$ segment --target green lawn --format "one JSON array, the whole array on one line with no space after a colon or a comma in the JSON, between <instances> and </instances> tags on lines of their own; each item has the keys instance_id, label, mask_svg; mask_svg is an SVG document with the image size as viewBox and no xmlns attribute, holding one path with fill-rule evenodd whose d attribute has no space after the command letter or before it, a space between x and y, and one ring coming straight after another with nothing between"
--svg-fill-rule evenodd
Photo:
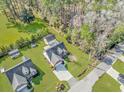
<instances>
[{"instance_id":1,"label":"green lawn","mask_svg":"<svg viewBox=\"0 0 124 93\"><path fill-rule=\"evenodd\" d=\"M0 92L12 92L13 91L12 87L9 82L8 77L7 79L6 75L0 73Z\"/></svg>"},{"instance_id":2,"label":"green lawn","mask_svg":"<svg viewBox=\"0 0 124 93\"><path fill-rule=\"evenodd\" d=\"M12 25L8 23L6 17L4 15L0 15L0 46L7 45L13 43L15 43L16 40L20 39L20 37L28 37L29 34L23 32L19 32L18 29L12 26L9 25Z\"/></svg>"},{"instance_id":3,"label":"green lawn","mask_svg":"<svg viewBox=\"0 0 124 93\"><path fill-rule=\"evenodd\" d=\"M28 57L32 59L33 63L37 66L40 71L41 71L42 75L40 78L41 80L38 81L38 85L37 83L34 87L34 91L44 91L42 92L49 91L47 92L52 91L56 91L56 86L59 81L53 73L51 68L50 67L50 66L47 61L44 57L42 53L43 53L43 48L45 45L43 41L40 41L39 45L38 43L38 47L29 49L26 48L22 50L21 51L22 54L21 56L16 59L12 59L9 57L4 58L0 59L0 67L5 67L5 69L11 68L13 66L21 62L21 58L22 56L23 55ZM77 63L67 63L68 68L71 73L76 77L77 77L77 76L81 71L82 70L87 67L88 62L87 59L88 55L87 57L86 54L83 54L82 56L82 52L77 49L79 48L73 47L71 48L69 49L69 46L71 47L71 45L69 45L67 47L77 58L79 58L79 59ZM4 75L1 76L2 82L0 79L0 83L2 84L6 84L12 88L7 78L5 79L6 76ZM11 91L12 90L6 90L6 88L7 87L3 86L2 90L1 89L0 87L0 91ZM85 75L89 73L87 71L87 73Z\"/></svg>"},{"instance_id":4,"label":"green lawn","mask_svg":"<svg viewBox=\"0 0 124 93\"><path fill-rule=\"evenodd\" d=\"M35 64L42 74L42 76L38 78L38 80L36 84L34 86L34 91L39 92L41 91L44 92L56 91L56 86L59 81L53 73L51 68L46 59L44 58L43 53L43 48L45 45L43 41L40 41L39 45L38 43L38 47L31 49L26 49L21 50L22 55L26 56L31 58L34 64ZM35 22L29 25L24 26L24 25L16 25L12 27L7 28L7 21L5 17L4 16L0 16L0 20L4 21L2 22L4 23L0 24L0 29L3 29L1 30L0 31L0 46L3 45L7 45L14 42L21 37L29 37L31 32L31 34L37 33L34 31L37 30L43 27L44 26L45 28L44 24L41 23L43 22ZM93 62L89 61L88 62L89 57L88 55L82 52L79 48L67 43L67 42L64 37L60 36L55 30L50 27L49 29L51 33L55 34L57 40L64 42L65 45L68 51L72 53L77 58L77 62L67 62L67 68L72 75L77 78L80 79L81 79L89 73L93 68L91 68L85 73L80 77L76 77L83 71L87 68L88 64L90 64ZM6 69L10 68L21 62L21 55L19 58L15 59L14 60L9 57L5 57L1 59L0 60L0 67L4 67ZM3 88L1 89L0 87L0 91L12 91L12 88L7 78L5 78L6 76L2 74L2 75L0 74L1 79L0 81L0 85L4 85L2 86ZM6 85L9 86L11 87L6 87ZM22 30L24 31L19 31ZM42 27L40 27L41 25Z\"/></svg>"},{"instance_id":5,"label":"green lawn","mask_svg":"<svg viewBox=\"0 0 124 93\"><path fill-rule=\"evenodd\" d=\"M34 92L35 90L36 92L39 91L40 92L41 91L45 91L43 92L48 91L48 92L51 91L56 91L55 87L56 87L57 82L59 82L55 75L53 73L51 68L50 67L50 66L45 58L44 59L43 52L43 47L45 46L43 42L41 42L38 47L33 49L29 49L25 51L25 50L22 51L23 55L24 55L31 58L33 62L41 71L44 75L43 76L40 82L40 84L34 86L35 88Z\"/></svg>"},{"instance_id":6,"label":"green lawn","mask_svg":"<svg viewBox=\"0 0 124 93\"><path fill-rule=\"evenodd\" d=\"M33 23L29 24L15 24L15 25L8 22L6 17L4 17L6 16L1 14L0 17L0 46L3 46L8 45L14 43L15 43L15 41L20 39L20 37L26 38L30 38L31 35L37 33L38 31L39 33L41 29L45 27L45 26L42 21L39 20L41 19L36 19Z\"/></svg>"},{"instance_id":7,"label":"green lawn","mask_svg":"<svg viewBox=\"0 0 124 93\"><path fill-rule=\"evenodd\" d=\"M119 60L117 60L116 63L113 64L113 68L119 72L119 73L124 74L124 62L123 62Z\"/></svg>"},{"instance_id":8,"label":"green lawn","mask_svg":"<svg viewBox=\"0 0 124 93\"><path fill-rule=\"evenodd\" d=\"M93 90L91 91L96 92L120 92L120 84L116 81L110 76L107 74L105 74L101 77L100 78L93 87Z\"/></svg>"},{"instance_id":9,"label":"green lawn","mask_svg":"<svg viewBox=\"0 0 124 93\"><path fill-rule=\"evenodd\" d=\"M74 75L76 78L81 79L89 73L93 68L91 68L85 73L80 77L76 77L83 71L85 70L83 69L86 69L89 63L90 65L92 62L93 61L89 61L89 55L81 51L79 48L68 43L63 36L59 36L61 35L59 34L54 30L56 29L51 29L50 27L50 32L54 34L55 35L56 35L57 40L64 42L65 46L66 46L67 50L75 56L76 56L77 60L77 62L73 63L69 62L67 63L67 67L70 73L71 71L72 75Z\"/></svg>"},{"instance_id":10,"label":"green lawn","mask_svg":"<svg viewBox=\"0 0 124 93\"><path fill-rule=\"evenodd\" d=\"M49 91L47 92L52 91L56 91L56 88L55 88L57 84L59 81L53 73L51 68L50 67L50 66L47 61L44 57L43 54L43 50L44 44L42 41L38 46L38 47L30 49L24 49L22 50L22 54L32 59L33 62L37 67L42 74L41 78L40 76L39 84L35 84L34 89L34 91L37 91L35 92L40 91L38 92L43 91L41 92ZM1 62L0 66L8 68L12 67L14 65L19 63L20 61L21 63L21 57L17 58L18 59L13 60L9 57L5 59L1 59L2 62ZM0 85L4 85L2 86L3 88L1 89L0 87L0 91L12 91L12 88L9 82L8 81L8 80L5 75L1 75L0 73ZM6 85L9 86L11 87L6 87Z\"/></svg>"}]
</instances>

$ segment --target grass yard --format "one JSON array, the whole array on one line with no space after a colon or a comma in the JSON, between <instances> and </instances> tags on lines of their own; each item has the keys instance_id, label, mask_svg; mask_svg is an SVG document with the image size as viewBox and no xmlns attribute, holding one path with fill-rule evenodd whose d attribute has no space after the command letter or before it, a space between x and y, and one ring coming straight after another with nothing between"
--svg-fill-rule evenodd
<instances>
[{"instance_id":1,"label":"grass yard","mask_svg":"<svg viewBox=\"0 0 124 93\"><path fill-rule=\"evenodd\" d=\"M46 92L56 91L56 86L58 82L60 82L53 73L51 68L46 59L44 58L43 53L43 48L45 45L43 41L40 41L38 45L38 47L29 49L29 48L22 49L21 51L22 55L26 56L32 59L33 63L35 64L42 74L38 79L34 80L36 84L34 86L34 91L39 92ZM60 34L55 31L56 30L50 27L49 30L52 33L56 36L57 40L64 42L65 45L68 51L74 55L77 59L77 62L67 62L67 68L72 75L78 79L81 79L89 73L93 68L88 69L88 71L84 73L81 77L78 77L78 75L84 71L88 66L88 65L92 63L92 61L89 61L89 56L81 51L79 48L70 44L68 44L64 37L60 36ZM21 37L27 37L31 35L29 34L33 32L33 34L37 32L35 31L41 28L40 26L44 26L45 28L45 25L39 22L37 23L35 22L29 25L23 26L23 24L20 28L20 25L17 25L12 28L13 27L9 28L6 27L7 21L5 17L1 16L0 15L0 19L4 20L3 21L3 24L0 24L0 26L2 30L0 30L0 42L0 46L3 45L7 45L14 42ZM16 59L14 59L14 60L9 57L5 57L1 59L0 60L0 67L4 67L6 69L10 68L15 65L21 62L21 56ZM12 91L12 87L9 82L7 78L5 78L6 76L2 74L2 75L0 74L1 79L0 81L0 85L4 85L2 86L3 88L1 89L0 87L0 91ZM3 29L4 31L5 32L1 32ZM9 86L11 87L6 87L6 85ZM40 25L37 25L38 24ZM20 31L21 30L23 31ZM26 32L27 31L29 32Z\"/></svg>"},{"instance_id":2,"label":"grass yard","mask_svg":"<svg viewBox=\"0 0 124 93\"><path fill-rule=\"evenodd\" d=\"M1 25L0 23L0 46L5 45L9 45L7 44L13 43L21 37L29 37L31 32L31 34L37 33L36 32L37 30L43 28L41 27L45 27L46 26L42 23L44 22L39 21L39 18L38 20L37 18L38 21L36 21L33 23L29 25L23 26L25 25L18 25L12 26L8 28L7 27L6 23L7 25L8 23L6 17L2 16L0 16L0 20L2 20L1 24L2 23ZM84 53L76 47L70 44L68 44L64 37L62 37L54 30L56 29L52 29L51 27L49 28L51 33L55 34L58 40L64 42L64 43L68 50L69 51L74 55L77 57L78 61L74 63L68 63L68 67L67 65L69 71L76 77L83 71L87 68L88 64L93 63L90 61L88 61L89 57L88 55ZM84 77L89 72L93 69L92 68L86 73L85 73L80 77L78 78L80 79ZM7 67L6 64L9 61L6 61L5 66L6 67ZM8 65L13 65L14 63L10 64ZM12 60L10 59L4 59L7 60ZM75 71L76 69L76 73Z\"/></svg>"},{"instance_id":3,"label":"grass yard","mask_svg":"<svg viewBox=\"0 0 124 93\"><path fill-rule=\"evenodd\" d=\"M38 46L38 47L30 49L23 49L22 52L23 55L28 57L31 58L33 62L37 67L42 74L42 75L39 79L38 83L36 83L34 87L34 91L38 92L43 91L41 92L49 91L47 92L52 91L56 91L56 86L59 81L53 73L51 67L50 69L50 65L47 62L47 61L44 57L42 53L43 53L43 50L44 44L42 41ZM9 58L4 59L6 60L2 59L0 66L2 66L8 68L12 67L14 65L19 63L20 61L21 63L21 57L17 58L18 59L13 60L8 57ZM7 78L4 78L7 76L3 75L0 74L0 85L4 85L2 86L3 88L1 89L0 87L0 91L12 91L12 88ZM6 87L6 85L8 86L10 87Z\"/></svg>"},{"instance_id":4,"label":"grass yard","mask_svg":"<svg viewBox=\"0 0 124 93\"><path fill-rule=\"evenodd\" d=\"M0 92L12 92L13 91L12 87L9 82L8 77L7 79L6 75L0 73Z\"/></svg>"},{"instance_id":5,"label":"grass yard","mask_svg":"<svg viewBox=\"0 0 124 93\"><path fill-rule=\"evenodd\" d=\"M19 32L17 28L11 26L10 28L10 25L7 20L5 16L4 15L0 15L0 46L7 45L13 43L15 43L16 40L20 39L20 37L28 37L29 34L23 32Z\"/></svg>"},{"instance_id":6,"label":"grass yard","mask_svg":"<svg viewBox=\"0 0 124 93\"><path fill-rule=\"evenodd\" d=\"M89 55L81 51L79 48L68 43L63 36L59 36L61 35L54 30L56 29L51 29L50 27L50 32L54 34L56 36L57 40L64 42L65 46L66 46L67 50L75 56L76 56L77 60L77 62L69 62L67 63L67 67L69 71L69 73L70 71L72 75L78 79L81 79L89 73L93 68L91 68L85 73L80 77L76 77L89 66L87 65L92 63L92 61L89 61Z\"/></svg>"},{"instance_id":7,"label":"grass yard","mask_svg":"<svg viewBox=\"0 0 124 93\"><path fill-rule=\"evenodd\" d=\"M91 91L96 92L120 92L120 84L116 81L110 76L108 74L104 74L96 83L93 87L93 90Z\"/></svg>"},{"instance_id":8,"label":"grass yard","mask_svg":"<svg viewBox=\"0 0 124 93\"><path fill-rule=\"evenodd\" d=\"M19 40L21 36L22 37L25 38L30 38L31 35L37 33L38 31L39 33L41 29L46 27L45 26L43 23L43 22L40 21L40 19L36 19L33 23L24 25L25 24L19 24L13 25L15 24L8 23L7 18L5 17L6 16L1 14L0 17L0 22L1 20L0 27L0 46L6 46L13 43L14 44L16 40Z\"/></svg>"},{"instance_id":9,"label":"grass yard","mask_svg":"<svg viewBox=\"0 0 124 93\"><path fill-rule=\"evenodd\" d=\"M119 73L124 74L124 62L123 62L119 60L118 60L113 64L113 68L119 72Z\"/></svg>"}]
</instances>

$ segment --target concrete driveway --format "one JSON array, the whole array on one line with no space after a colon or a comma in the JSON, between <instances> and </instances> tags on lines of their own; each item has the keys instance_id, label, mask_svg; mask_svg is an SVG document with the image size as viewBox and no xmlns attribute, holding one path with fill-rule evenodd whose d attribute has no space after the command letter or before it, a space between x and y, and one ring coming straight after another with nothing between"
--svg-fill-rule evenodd
<instances>
[{"instance_id":1,"label":"concrete driveway","mask_svg":"<svg viewBox=\"0 0 124 93\"><path fill-rule=\"evenodd\" d=\"M119 55L120 56L123 52L124 51L119 48L115 48L114 51L114 53L108 55L104 57L104 58L100 64L89 73L86 77L79 81L73 86L71 88L69 91L70 92L91 92L92 90L92 88L97 80L99 80L100 75L101 76L111 68L111 65L115 63ZM122 89L120 90L124 90L122 86ZM117 75L114 76L117 77Z\"/></svg>"},{"instance_id":2,"label":"concrete driveway","mask_svg":"<svg viewBox=\"0 0 124 93\"><path fill-rule=\"evenodd\" d=\"M115 62L117 58L118 57L114 54L110 54L108 57L108 55L104 57L103 62L102 62L95 68L83 79L79 81L78 80L78 84L77 82L74 86L73 85L69 91L70 92L92 92L92 88L96 82L98 80L99 80L100 75L101 76L107 71L111 68L111 63L112 65L114 61Z\"/></svg>"},{"instance_id":3,"label":"concrete driveway","mask_svg":"<svg viewBox=\"0 0 124 93\"><path fill-rule=\"evenodd\" d=\"M56 70L53 71L53 72L57 77L60 81L64 81L62 80L66 81L70 80L72 77L73 79L73 77L69 71L68 73L68 71L63 64L60 64L56 66Z\"/></svg>"}]
</instances>

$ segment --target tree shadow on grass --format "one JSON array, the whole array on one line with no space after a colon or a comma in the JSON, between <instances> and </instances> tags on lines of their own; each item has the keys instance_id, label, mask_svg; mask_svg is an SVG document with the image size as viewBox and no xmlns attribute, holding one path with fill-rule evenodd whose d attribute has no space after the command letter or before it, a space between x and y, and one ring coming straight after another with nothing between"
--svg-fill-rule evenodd
<instances>
[{"instance_id":1,"label":"tree shadow on grass","mask_svg":"<svg viewBox=\"0 0 124 93\"><path fill-rule=\"evenodd\" d=\"M43 78L43 77L45 74L40 68L35 65L38 71L38 73L32 80L33 84L38 85L39 85L41 81Z\"/></svg>"},{"instance_id":2,"label":"tree shadow on grass","mask_svg":"<svg viewBox=\"0 0 124 93\"><path fill-rule=\"evenodd\" d=\"M6 57L1 57L0 60L0 65L4 60L5 62Z\"/></svg>"},{"instance_id":3,"label":"tree shadow on grass","mask_svg":"<svg viewBox=\"0 0 124 93\"><path fill-rule=\"evenodd\" d=\"M26 47L21 48L21 51L26 51L32 48L30 46L26 46Z\"/></svg>"},{"instance_id":4,"label":"tree shadow on grass","mask_svg":"<svg viewBox=\"0 0 124 93\"><path fill-rule=\"evenodd\" d=\"M35 33L41 29L46 28L46 26L42 20L37 18L36 20L35 18L35 21L29 24L25 24L19 23L14 24L10 23L6 24L7 26L7 28L17 28L19 32L31 33Z\"/></svg>"}]
</instances>

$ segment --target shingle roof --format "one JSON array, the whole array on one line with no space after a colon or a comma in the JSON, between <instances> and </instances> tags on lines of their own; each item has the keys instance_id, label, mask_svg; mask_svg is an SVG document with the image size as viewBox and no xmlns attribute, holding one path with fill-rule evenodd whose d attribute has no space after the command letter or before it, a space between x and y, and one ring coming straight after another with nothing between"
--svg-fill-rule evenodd
<instances>
[{"instance_id":1,"label":"shingle roof","mask_svg":"<svg viewBox=\"0 0 124 93\"><path fill-rule=\"evenodd\" d=\"M44 39L48 42L49 42L55 39L55 36L52 34L50 34L44 37Z\"/></svg>"},{"instance_id":2,"label":"shingle roof","mask_svg":"<svg viewBox=\"0 0 124 93\"><path fill-rule=\"evenodd\" d=\"M24 66L22 66L22 72L25 76L29 74L30 73L28 68Z\"/></svg>"},{"instance_id":3,"label":"shingle roof","mask_svg":"<svg viewBox=\"0 0 124 93\"><path fill-rule=\"evenodd\" d=\"M28 84L28 83L25 77L22 76L15 73L13 75L12 85L14 90L18 89L17 88L22 86L23 85Z\"/></svg>"},{"instance_id":4,"label":"shingle roof","mask_svg":"<svg viewBox=\"0 0 124 93\"><path fill-rule=\"evenodd\" d=\"M61 57L56 54L52 52L50 59L53 65L55 65L59 62L62 62L63 60Z\"/></svg>"},{"instance_id":5,"label":"shingle roof","mask_svg":"<svg viewBox=\"0 0 124 93\"><path fill-rule=\"evenodd\" d=\"M57 47L57 54L60 55L63 53L63 49L62 49L59 47Z\"/></svg>"},{"instance_id":6,"label":"shingle roof","mask_svg":"<svg viewBox=\"0 0 124 93\"><path fill-rule=\"evenodd\" d=\"M37 70L33 68L29 67L31 68L29 68L32 75L36 75L37 74Z\"/></svg>"},{"instance_id":7,"label":"shingle roof","mask_svg":"<svg viewBox=\"0 0 124 93\"><path fill-rule=\"evenodd\" d=\"M55 66L56 62L58 62L60 60L62 60L61 56L62 58L62 54L63 50L66 50L66 48L63 43L64 42L59 42L59 43L54 45L47 49L45 51L50 60L51 60L52 64L54 64Z\"/></svg>"},{"instance_id":8,"label":"shingle roof","mask_svg":"<svg viewBox=\"0 0 124 93\"><path fill-rule=\"evenodd\" d=\"M6 71L6 74L11 84L12 84L13 76L14 73L18 74L24 77L25 77L25 76L22 71L22 68L23 66L28 68L29 70L30 67L34 69L36 68L34 64L32 63L31 59L29 59L25 62L23 62L13 67ZM30 78L30 75L29 76Z\"/></svg>"},{"instance_id":9,"label":"shingle roof","mask_svg":"<svg viewBox=\"0 0 124 93\"><path fill-rule=\"evenodd\" d=\"M60 42L57 44L52 46L46 50L45 50L47 54L49 57L50 58L51 57L51 53L54 52L56 55L58 53L57 50L58 47L62 49L62 50L65 49L66 51L66 48L63 43L64 42Z\"/></svg>"},{"instance_id":10,"label":"shingle roof","mask_svg":"<svg viewBox=\"0 0 124 93\"><path fill-rule=\"evenodd\" d=\"M7 54L11 55L15 55L13 54L20 52L18 51L20 50L16 49L11 51Z\"/></svg>"}]
</instances>

